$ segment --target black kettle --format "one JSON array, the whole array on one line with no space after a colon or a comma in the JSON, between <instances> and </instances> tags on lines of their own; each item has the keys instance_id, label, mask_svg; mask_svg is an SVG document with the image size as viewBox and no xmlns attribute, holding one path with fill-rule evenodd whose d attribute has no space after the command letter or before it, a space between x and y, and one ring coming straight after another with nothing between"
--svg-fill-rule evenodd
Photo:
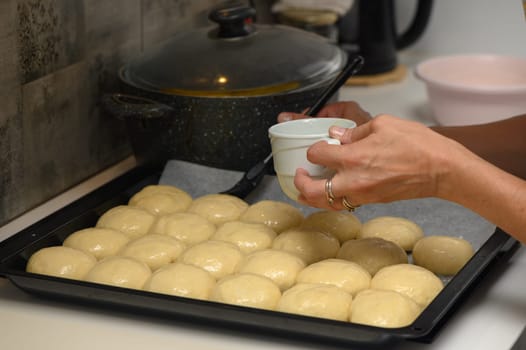
<instances>
[{"instance_id":1,"label":"black kettle","mask_svg":"<svg viewBox=\"0 0 526 350\"><path fill-rule=\"evenodd\" d=\"M392 71L398 65L397 51L407 47L415 42L425 31L431 15L433 0L418 0L415 12L407 29L398 35L396 26L394 0L356 0L351 11L340 22L339 29L341 46L354 54L358 54L365 58L365 63L359 74L364 75L378 74Z\"/></svg>"}]
</instances>

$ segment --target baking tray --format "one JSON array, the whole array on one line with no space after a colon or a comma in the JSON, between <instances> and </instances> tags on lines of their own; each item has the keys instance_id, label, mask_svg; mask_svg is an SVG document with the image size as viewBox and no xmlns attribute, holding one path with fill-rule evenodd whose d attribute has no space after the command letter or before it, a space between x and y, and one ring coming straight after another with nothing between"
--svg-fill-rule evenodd
<instances>
[{"instance_id":1,"label":"baking tray","mask_svg":"<svg viewBox=\"0 0 526 350\"><path fill-rule=\"evenodd\" d=\"M447 280L445 288L410 326L395 329L374 327L344 322L237 306L128 289L29 273L25 272L26 261L32 254L43 247L61 244L68 235L77 230L94 226L99 216L112 207L126 203L132 195L148 184L162 183L163 169L138 167L121 176L0 243L0 276L4 276L20 289L31 294L96 307L113 308L124 312L153 314L159 317L166 317L196 324L247 330L256 334L262 333L302 341L318 341L324 343L338 343L354 346L381 347L404 340L430 343L450 316L480 279L487 273L491 266L509 258L520 244L497 227L478 248L474 256L456 276Z\"/></svg>"}]
</instances>

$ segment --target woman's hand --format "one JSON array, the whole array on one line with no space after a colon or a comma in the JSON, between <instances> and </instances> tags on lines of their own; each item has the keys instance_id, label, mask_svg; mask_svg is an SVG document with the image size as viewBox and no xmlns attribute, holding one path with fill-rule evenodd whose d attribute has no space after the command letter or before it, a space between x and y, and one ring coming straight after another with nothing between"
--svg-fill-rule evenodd
<instances>
[{"instance_id":1,"label":"woman's hand","mask_svg":"<svg viewBox=\"0 0 526 350\"><path fill-rule=\"evenodd\" d=\"M359 125L363 124L371 120L370 114L362 109L357 102L338 102L326 105L315 117L338 117L353 120ZM278 115L278 122L282 122L290 120L301 119L308 117L303 114L287 112L283 112Z\"/></svg>"},{"instance_id":2,"label":"woman's hand","mask_svg":"<svg viewBox=\"0 0 526 350\"><path fill-rule=\"evenodd\" d=\"M344 198L354 207L362 204L428 197L436 197L454 202L472 210L513 236L526 245L526 181L503 170L484 160L456 141L444 136L421 124L386 115L381 115L353 129L344 129L337 127L331 127L330 136L341 140L341 145L332 145L322 141L313 145L308 149L307 157L310 162L335 170L335 174L331 181L333 194L335 198L331 206L328 202L326 190L327 179L312 179L304 169L298 169L294 181L295 185L300 192L299 201L314 207L336 210L346 209L342 202ZM488 133L482 140L490 144L496 134ZM516 146L519 155L522 143L518 142ZM516 126L521 121L511 121ZM521 157L516 157L516 161L521 161Z\"/></svg>"},{"instance_id":3,"label":"woman's hand","mask_svg":"<svg viewBox=\"0 0 526 350\"><path fill-rule=\"evenodd\" d=\"M387 115L381 115L364 124L353 129L346 129L335 127L330 128L331 137L339 139L342 145L331 145L324 142L319 142L310 147L306 155L310 162L321 165L336 171L332 181L332 190L336 199L332 207L327 202L325 190L326 179L315 179L310 177L304 169L298 169L295 178L295 185L301 193L299 200L308 205L321 208L341 210L343 196L354 205L384 202L414 198L447 196L443 191L449 191L447 184L451 176L449 165L453 159L458 162L475 157L472 153L456 142L438 134L422 124L401 119Z\"/></svg>"}]
</instances>

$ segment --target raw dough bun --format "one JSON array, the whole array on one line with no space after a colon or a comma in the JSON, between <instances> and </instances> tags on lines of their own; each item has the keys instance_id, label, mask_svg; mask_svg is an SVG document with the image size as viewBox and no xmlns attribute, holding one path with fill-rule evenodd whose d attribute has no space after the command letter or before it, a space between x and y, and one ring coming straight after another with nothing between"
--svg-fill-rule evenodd
<instances>
[{"instance_id":1,"label":"raw dough bun","mask_svg":"<svg viewBox=\"0 0 526 350\"><path fill-rule=\"evenodd\" d=\"M409 326L418 317L421 311L421 307L412 299L404 295L394 291L385 290L367 289L357 294L353 300L350 321L356 323L386 328L395 328Z\"/></svg>"},{"instance_id":2,"label":"raw dough bun","mask_svg":"<svg viewBox=\"0 0 526 350\"><path fill-rule=\"evenodd\" d=\"M127 257L115 256L113 257L108 257L98 262L87 274L84 279L89 282L97 283L135 289L141 289L147 280L151 275L151 270L146 264L133 258Z\"/></svg>"},{"instance_id":3,"label":"raw dough bun","mask_svg":"<svg viewBox=\"0 0 526 350\"><path fill-rule=\"evenodd\" d=\"M406 252L401 247L394 243L380 238L372 237L346 241L341 247L337 254L337 258L343 259L357 263L364 268L373 276L383 267L402 263L408 263L408 257Z\"/></svg>"},{"instance_id":4,"label":"raw dough bun","mask_svg":"<svg viewBox=\"0 0 526 350\"><path fill-rule=\"evenodd\" d=\"M153 272L162 266L174 262L184 250L186 247L184 243L170 236L159 234L148 234L129 242L119 253L119 255L134 258L147 264Z\"/></svg>"},{"instance_id":5,"label":"raw dough bun","mask_svg":"<svg viewBox=\"0 0 526 350\"><path fill-rule=\"evenodd\" d=\"M153 233L165 234L175 238L183 242L188 246L190 246L208 240L213 235L216 230L216 226L207 219L197 214L191 213L174 213L159 217L151 231Z\"/></svg>"},{"instance_id":6,"label":"raw dough bun","mask_svg":"<svg viewBox=\"0 0 526 350\"><path fill-rule=\"evenodd\" d=\"M126 234L133 239L147 234L155 219L154 215L143 209L124 205L120 205L107 211L101 216L97 222L96 227L103 228L108 228L117 230Z\"/></svg>"},{"instance_id":7,"label":"raw dough bun","mask_svg":"<svg viewBox=\"0 0 526 350\"><path fill-rule=\"evenodd\" d=\"M301 229L308 229L316 231L329 233L336 237L342 245L346 240L355 239L361 230L361 223L359 219L351 213L334 211L318 211L320 212L315 212L307 216L301 225Z\"/></svg>"},{"instance_id":8,"label":"raw dough bun","mask_svg":"<svg viewBox=\"0 0 526 350\"><path fill-rule=\"evenodd\" d=\"M411 298L421 306L426 307L440 292L443 288L443 283L437 276L430 271L420 266L409 264L400 264L385 267L378 271L371 281L371 289L393 290Z\"/></svg>"},{"instance_id":9,"label":"raw dough bun","mask_svg":"<svg viewBox=\"0 0 526 350\"><path fill-rule=\"evenodd\" d=\"M330 234L321 232L296 229L290 229L280 234L274 239L272 248L286 251L297 255L305 261L307 265L322 260L335 257L340 247L339 240Z\"/></svg>"},{"instance_id":10,"label":"raw dough bun","mask_svg":"<svg viewBox=\"0 0 526 350\"><path fill-rule=\"evenodd\" d=\"M424 236L421 227L412 221L401 217L381 216L370 220L364 223L362 226L359 238L373 237L377 237L394 242L400 246L406 251L411 251L415 243Z\"/></svg>"},{"instance_id":11,"label":"raw dough bun","mask_svg":"<svg viewBox=\"0 0 526 350\"><path fill-rule=\"evenodd\" d=\"M470 243L464 239L446 236L428 236L419 240L415 245L413 249L412 255L414 263L427 269L437 274L446 275L455 275L468 261L474 255L474 250Z\"/></svg>"},{"instance_id":12,"label":"raw dough bun","mask_svg":"<svg viewBox=\"0 0 526 350\"><path fill-rule=\"evenodd\" d=\"M261 309L274 310L281 296L281 292L278 286L271 280L265 277L258 275L246 273L227 276L218 281L211 293L210 300L213 301Z\"/></svg>"},{"instance_id":13,"label":"raw dough bun","mask_svg":"<svg viewBox=\"0 0 526 350\"><path fill-rule=\"evenodd\" d=\"M189 248L179 257L179 261L200 267L209 272L214 278L219 279L234 272L237 266L243 257L243 254L235 244L229 242L211 240L194 245Z\"/></svg>"},{"instance_id":14,"label":"raw dough bun","mask_svg":"<svg viewBox=\"0 0 526 350\"><path fill-rule=\"evenodd\" d=\"M251 273L267 277L277 284L281 291L283 291L291 287L295 283L298 274L306 265L302 259L296 255L285 251L272 249L265 249L267 250L256 251L245 256L238 266L237 272L242 273Z\"/></svg>"},{"instance_id":15,"label":"raw dough bun","mask_svg":"<svg viewBox=\"0 0 526 350\"><path fill-rule=\"evenodd\" d=\"M284 292L277 306L278 311L336 320L343 321L348 321L349 319L352 300L352 296L340 288L332 285L322 284L297 284Z\"/></svg>"},{"instance_id":16,"label":"raw dough bun","mask_svg":"<svg viewBox=\"0 0 526 350\"><path fill-rule=\"evenodd\" d=\"M278 234L286 230L300 226L300 225L304 218L304 216L299 209L287 203L278 201L264 200L253 204L241 215L240 220L247 222L263 223L273 229Z\"/></svg>"},{"instance_id":17,"label":"raw dough bun","mask_svg":"<svg viewBox=\"0 0 526 350\"><path fill-rule=\"evenodd\" d=\"M354 296L359 292L370 287L371 275L362 267L356 263L340 259L328 259L309 265L299 273L297 277L296 283L318 283L334 285L341 288Z\"/></svg>"},{"instance_id":18,"label":"raw dough bun","mask_svg":"<svg viewBox=\"0 0 526 350\"><path fill-rule=\"evenodd\" d=\"M177 296L198 299L207 300L216 282L215 278L206 271L196 266L179 262L176 262L162 267L153 273L145 284L143 289L149 291Z\"/></svg>"},{"instance_id":19,"label":"raw dough bun","mask_svg":"<svg viewBox=\"0 0 526 350\"><path fill-rule=\"evenodd\" d=\"M219 227L211 239L230 242L236 244L240 249L245 254L258 250L269 248L272 244L273 240L276 236L276 232L264 224L256 223L249 223L238 221L231 221L223 224Z\"/></svg>"},{"instance_id":20,"label":"raw dough bun","mask_svg":"<svg viewBox=\"0 0 526 350\"><path fill-rule=\"evenodd\" d=\"M26 267L26 272L53 276L79 280L83 278L96 263L97 261L95 257L80 250L68 247L60 246L41 248L31 256Z\"/></svg>"},{"instance_id":21,"label":"raw dough bun","mask_svg":"<svg viewBox=\"0 0 526 350\"><path fill-rule=\"evenodd\" d=\"M94 256L99 260L109 256L116 255L119 250L130 241L130 238L125 234L119 231L111 229L93 227L80 230L73 233L64 240L63 245L69 247L81 250Z\"/></svg>"},{"instance_id":22,"label":"raw dough bun","mask_svg":"<svg viewBox=\"0 0 526 350\"><path fill-rule=\"evenodd\" d=\"M225 222L238 220L240 216L248 207L248 203L235 196L224 194L208 194L200 197L194 200L187 211L193 213L200 215L204 217L214 224L219 226Z\"/></svg>"},{"instance_id":23,"label":"raw dough bun","mask_svg":"<svg viewBox=\"0 0 526 350\"><path fill-rule=\"evenodd\" d=\"M192 197L186 192L176 187L167 185L150 185L145 187L130 198L128 205L142 208L156 215L162 215L177 212L182 212L188 209L192 201Z\"/></svg>"}]
</instances>

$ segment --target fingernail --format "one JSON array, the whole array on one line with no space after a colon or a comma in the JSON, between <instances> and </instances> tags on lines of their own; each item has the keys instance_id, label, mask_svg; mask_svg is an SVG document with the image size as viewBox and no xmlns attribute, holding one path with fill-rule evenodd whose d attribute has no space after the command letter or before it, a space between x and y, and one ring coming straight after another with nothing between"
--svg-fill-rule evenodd
<instances>
[{"instance_id":1,"label":"fingernail","mask_svg":"<svg viewBox=\"0 0 526 350\"><path fill-rule=\"evenodd\" d=\"M290 114L286 113L282 113L278 115L278 122L283 122L292 120L292 116Z\"/></svg>"},{"instance_id":2,"label":"fingernail","mask_svg":"<svg viewBox=\"0 0 526 350\"><path fill-rule=\"evenodd\" d=\"M338 126L331 126L329 132L332 137L339 138L343 136L346 130L345 128Z\"/></svg>"}]
</instances>

